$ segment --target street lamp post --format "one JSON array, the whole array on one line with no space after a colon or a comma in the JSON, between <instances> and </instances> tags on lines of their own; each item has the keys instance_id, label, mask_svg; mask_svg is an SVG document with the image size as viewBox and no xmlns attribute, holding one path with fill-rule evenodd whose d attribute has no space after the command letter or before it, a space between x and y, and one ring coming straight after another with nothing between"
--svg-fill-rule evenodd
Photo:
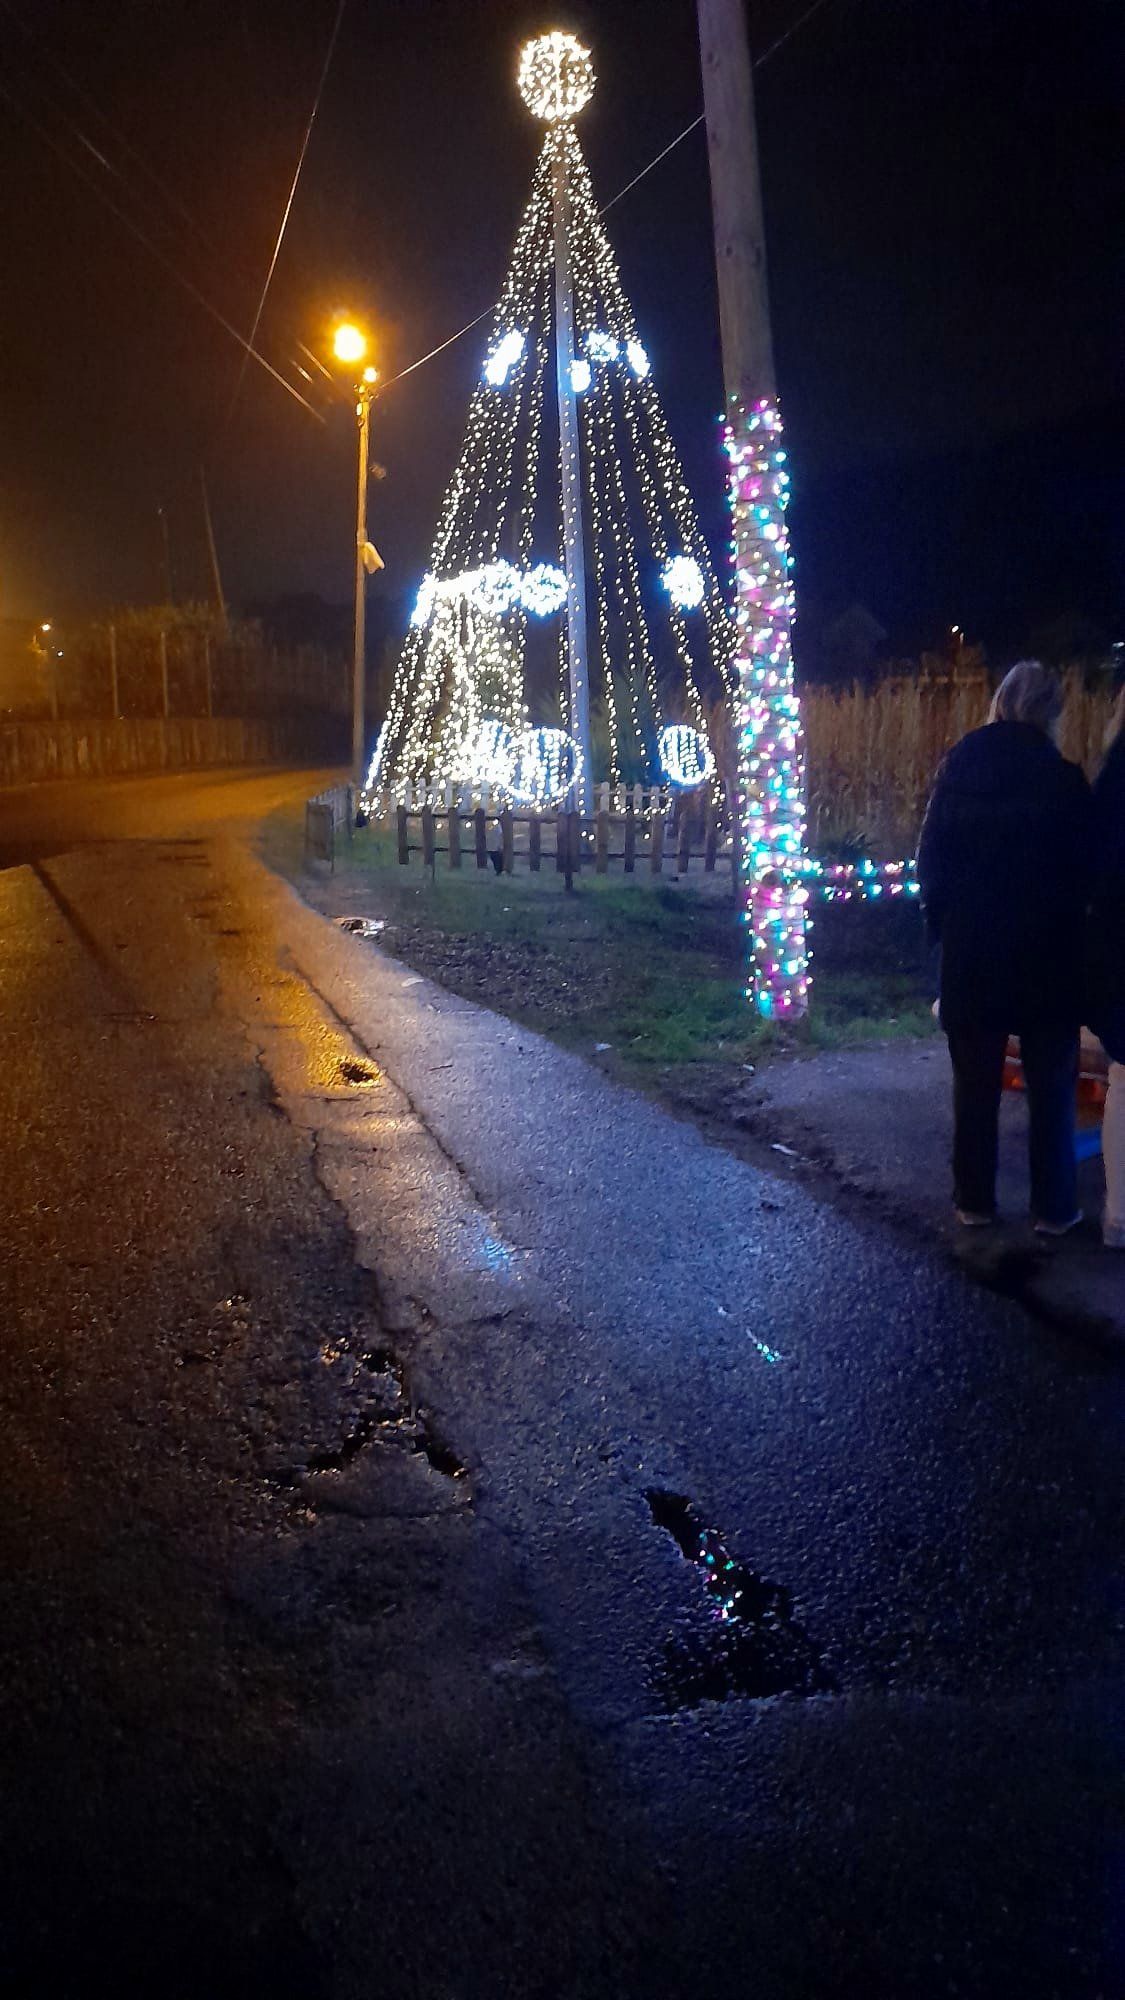
<instances>
[{"instance_id":1,"label":"street lamp post","mask_svg":"<svg viewBox=\"0 0 1125 2000\"><path fill-rule=\"evenodd\" d=\"M378 371L369 366L364 368L356 387L356 410L358 441L357 493L354 600L354 636L352 690L352 775L357 786L362 786L365 776L365 587L369 561L367 530L367 493L369 474L370 413ZM337 326L334 337L334 353L339 361L358 365L366 355L368 341L360 329L350 322Z\"/></svg>"}]
</instances>

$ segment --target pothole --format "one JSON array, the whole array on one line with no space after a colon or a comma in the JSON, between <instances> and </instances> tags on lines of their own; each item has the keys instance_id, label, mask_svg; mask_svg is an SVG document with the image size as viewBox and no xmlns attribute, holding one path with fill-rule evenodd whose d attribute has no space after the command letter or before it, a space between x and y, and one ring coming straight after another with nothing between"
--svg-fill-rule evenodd
<instances>
[{"instance_id":1,"label":"pothole","mask_svg":"<svg viewBox=\"0 0 1125 2000\"><path fill-rule=\"evenodd\" d=\"M302 1508L315 1516L318 1501L356 1511L378 1511L378 1494L340 1490L345 1476L362 1462L364 1453L389 1452L422 1459L431 1473L463 1486L468 1498L468 1474L466 1466L438 1432L428 1411L413 1403L402 1362L389 1350L380 1348L363 1352L356 1358L367 1379L365 1401L340 1441L314 1452L280 1479L283 1486L300 1490ZM320 1356L328 1365L343 1357L344 1349L330 1343Z\"/></svg>"},{"instance_id":2,"label":"pothole","mask_svg":"<svg viewBox=\"0 0 1125 2000\"><path fill-rule=\"evenodd\" d=\"M337 1065L337 1075L340 1082L355 1086L368 1087L375 1085L380 1081L379 1071L373 1064L363 1058L346 1057L340 1059Z\"/></svg>"},{"instance_id":3,"label":"pothole","mask_svg":"<svg viewBox=\"0 0 1125 2000\"><path fill-rule=\"evenodd\" d=\"M708 1617L688 1620L670 1636L652 1684L664 1708L671 1712L733 1697L761 1699L782 1694L809 1696L837 1691L837 1684L808 1634L794 1620L790 1591L736 1561L716 1528L706 1525L686 1497L661 1489L648 1489L645 1496L654 1522L672 1538L681 1554L696 1570L706 1595Z\"/></svg>"}]
</instances>

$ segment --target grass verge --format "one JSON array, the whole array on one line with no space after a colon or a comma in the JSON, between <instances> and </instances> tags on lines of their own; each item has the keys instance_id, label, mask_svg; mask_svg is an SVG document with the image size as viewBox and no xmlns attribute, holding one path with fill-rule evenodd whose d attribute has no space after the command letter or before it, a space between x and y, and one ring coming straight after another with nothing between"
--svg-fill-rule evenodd
<instances>
[{"instance_id":1,"label":"grass verge","mask_svg":"<svg viewBox=\"0 0 1125 2000\"><path fill-rule=\"evenodd\" d=\"M476 869L470 852L460 872L399 867L390 838L371 829L358 832L335 874L304 875L301 819L289 811L272 816L262 831L263 857L329 916L359 915L383 921L381 941L392 954L460 994L500 1011L582 1052L610 1055L639 1081L665 1088L691 1072L737 1073L776 1055L932 1033L933 974L917 907L903 903L824 905L815 922L813 1004L808 1021L790 1026L762 1023L745 1000L745 932L728 897L638 877L634 883L583 874L571 895L553 869L504 877Z\"/></svg>"}]
</instances>

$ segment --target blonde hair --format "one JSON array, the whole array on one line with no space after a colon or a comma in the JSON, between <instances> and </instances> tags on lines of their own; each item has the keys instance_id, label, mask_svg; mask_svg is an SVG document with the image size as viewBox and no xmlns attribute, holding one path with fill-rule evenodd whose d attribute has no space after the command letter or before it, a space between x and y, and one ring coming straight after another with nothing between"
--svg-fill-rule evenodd
<instances>
[{"instance_id":1,"label":"blonde hair","mask_svg":"<svg viewBox=\"0 0 1125 2000\"><path fill-rule=\"evenodd\" d=\"M1125 683L1123 683L1111 713L1105 737L1104 748L1107 753L1119 740L1125 739Z\"/></svg>"},{"instance_id":2,"label":"blonde hair","mask_svg":"<svg viewBox=\"0 0 1125 2000\"><path fill-rule=\"evenodd\" d=\"M1056 675L1038 660L1024 660L1015 664L1004 677L994 695L989 716L990 722L1015 722L1032 726L1049 735L1061 717L1064 703L1063 689Z\"/></svg>"}]
</instances>

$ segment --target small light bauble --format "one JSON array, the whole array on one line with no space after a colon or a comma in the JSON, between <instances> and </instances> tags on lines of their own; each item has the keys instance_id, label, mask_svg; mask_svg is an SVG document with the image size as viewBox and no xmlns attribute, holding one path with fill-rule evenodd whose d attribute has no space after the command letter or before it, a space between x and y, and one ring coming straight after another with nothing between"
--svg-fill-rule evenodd
<instances>
[{"instance_id":1,"label":"small light bauble","mask_svg":"<svg viewBox=\"0 0 1125 2000\"><path fill-rule=\"evenodd\" d=\"M589 51L572 35L556 31L527 42L521 52L518 79L519 90L532 114L549 122L575 118L589 101L594 89L595 75Z\"/></svg>"},{"instance_id":2,"label":"small light bauble","mask_svg":"<svg viewBox=\"0 0 1125 2000\"><path fill-rule=\"evenodd\" d=\"M702 604L705 594L705 580L699 564L693 558L681 555L668 559L661 573L661 581L673 603L682 609L693 609Z\"/></svg>"},{"instance_id":3,"label":"small light bauble","mask_svg":"<svg viewBox=\"0 0 1125 2000\"><path fill-rule=\"evenodd\" d=\"M580 747L572 736L558 728L542 727L529 730L517 739L511 785L513 796L520 802L536 807L546 807L561 803L581 776L583 763Z\"/></svg>"},{"instance_id":4,"label":"small light bauble","mask_svg":"<svg viewBox=\"0 0 1125 2000\"><path fill-rule=\"evenodd\" d=\"M707 740L700 731L685 725L672 725L662 729L659 740L659 753L662 766L671 784L686 789L694 788L711 776L714 770L714 759Z\"/></svg>"},{"instance_id":5,"label":"small light bauble","mask_svg":"<svg viewBox=\"0 0 1125 2000\"><path fill-rule=\"evenodd\" d=\"M565 573L559 566L541 563L522 575L520 596L524 609L539 617L545 617L560 610L567 601L568 587Z\"/></svg>"},{"instance_id":6,"label":"small light bauble","mask_svg":"<svg viewBox=\"0 0 1125 2000\"><path fill-rule=\"evenodd\" d=\"M483 790L510 791L516 746L512 732L502 720L483 716L462 738L454 762L453 778L458 782Z\"/></svg>"}]
</instances>

